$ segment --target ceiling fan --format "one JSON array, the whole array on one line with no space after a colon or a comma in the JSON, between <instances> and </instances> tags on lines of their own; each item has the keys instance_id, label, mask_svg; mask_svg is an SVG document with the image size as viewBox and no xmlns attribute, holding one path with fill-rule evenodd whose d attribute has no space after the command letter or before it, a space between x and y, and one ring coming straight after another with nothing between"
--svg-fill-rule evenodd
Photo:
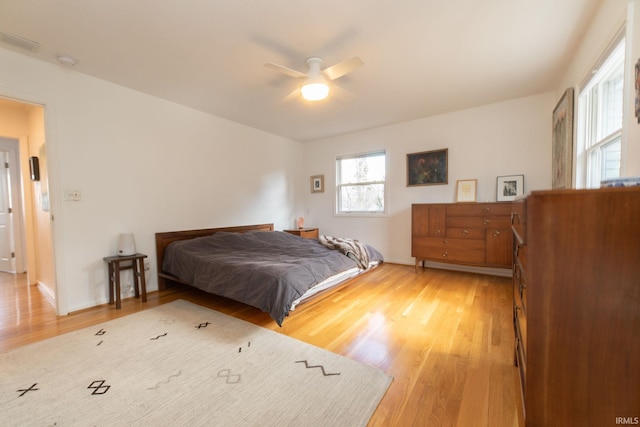
<instances>
[{"instance_id":1,"label":"ceiling fan","mask_svg":"<svg viewBox=\"0 0 640 427\"><path fill-rule=\"evenodd\" d=\"M364 62L357 56L326 68L322 69L323 61L321 57L311 57L306 60L308 71L304 73L284 66L269 62L265 64L266 67L280 72L294 78L303 80L301 86L284 99L288 100L296 96L300 93L304 99L311 101L318 101L324 99L328 96L330 89L329 82L337 79L364 65ZM332 83L331 87L339 92L347 93Z\"/></svg>"}]
</instances>

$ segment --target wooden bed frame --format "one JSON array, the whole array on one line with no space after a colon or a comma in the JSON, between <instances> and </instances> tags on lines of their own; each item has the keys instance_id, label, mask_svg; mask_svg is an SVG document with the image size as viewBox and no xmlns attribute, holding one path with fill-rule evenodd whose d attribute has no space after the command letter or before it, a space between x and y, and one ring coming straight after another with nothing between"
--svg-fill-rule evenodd
<instances>
[{"instance_id":1,"label":"wooden bed frame","mask_svg":"<svg viewBox=\"0 0 640 427\"><path fill-rule=\"evenodd\" d=\"M226 227L205 229L164 232L155 233L157 266L158 272L158 290L165 290L171 283L187 285L192 285L172 275L163 272L162 267L164 259L164 252L168 245L176 241L208 236L220 232L231 232L242 233L252 231L274 231L274 224L258 224L252 225ZM298 306L304 305L309 306L321 301L327 296L347 286L353 281L357 279L360 275L356 275L336 285L318 292L312 296L299 302ZM369 271L376 268L375 264Z\"/></svg>"},{"instance_id":2,"label":"wooden bed frame","mask_svg":"<svg viewBox=\"0 0 640 427\"><path fill-rule=\"evenodd\" d=\"M242 233L252 231L274 231L274 224L259 224L255 225L238 226L217 228L166 232L155 233L157 267L158 275L158 289L163 290L167 288L168 282L185 283L173 275L167 274L162 271L162 267L164 259L164 252L168 245L176 241L208 236L220 232L229 232Z\"/></svg>"}]
</instances>

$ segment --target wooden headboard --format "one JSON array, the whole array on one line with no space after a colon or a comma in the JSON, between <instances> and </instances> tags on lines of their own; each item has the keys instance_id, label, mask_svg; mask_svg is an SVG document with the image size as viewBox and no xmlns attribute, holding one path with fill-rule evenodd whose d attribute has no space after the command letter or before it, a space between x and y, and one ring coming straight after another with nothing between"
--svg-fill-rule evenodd
<instances>
[{"instance_id":1,"label":"wooden headboard","mask_svg":"<svg viewBox=\"0 0 640 427\"><path fill-rule=\"evenodd\" d=\"M163 272L162 267L164 259L164 252L168 245L176 241L208 236L220 232L229 232L242 233L252 231L274 231L274 224L259 224L255 225L236 226L228 227L204 229L166 232L155 233L157 267L158 275L158 290L166 289L167 280L180 282L179 279Z\"/></svg>"}]
</instances>

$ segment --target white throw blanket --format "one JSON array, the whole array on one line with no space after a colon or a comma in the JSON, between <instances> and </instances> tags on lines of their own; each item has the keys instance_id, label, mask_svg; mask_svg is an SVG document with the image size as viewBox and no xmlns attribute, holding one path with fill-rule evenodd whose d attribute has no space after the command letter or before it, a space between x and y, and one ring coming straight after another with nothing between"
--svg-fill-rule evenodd
<instances>
[{"instance_id":1,"label":"white throw blanket","mask_svg":"<svg viewBox=\"0 0 640 427\"><path fill-rule=\"evenodd\" d=\"M365 270L369 268L369 254L365 245L356 240L347 238L340 238L322 235L319 238L320 243L331 249L339 250L342 253L355 261L360 269Z\"/></svg>"}]
</instances>

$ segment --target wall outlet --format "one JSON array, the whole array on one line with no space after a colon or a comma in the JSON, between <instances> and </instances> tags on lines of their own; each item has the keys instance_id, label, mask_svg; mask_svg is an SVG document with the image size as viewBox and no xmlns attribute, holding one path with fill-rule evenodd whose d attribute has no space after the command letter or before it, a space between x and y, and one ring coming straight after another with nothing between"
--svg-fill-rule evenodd
<instances>
[{"instance_id":1,"label":"wall outlet","mask_svg":"<svg viewBox=\"0 0 640 427\"><path fill-rule=\"evenodd\" d=\"M150 261L148 260L144 260L144 269L145 271L150 269Z\"/></svg>"}]
</instances>

